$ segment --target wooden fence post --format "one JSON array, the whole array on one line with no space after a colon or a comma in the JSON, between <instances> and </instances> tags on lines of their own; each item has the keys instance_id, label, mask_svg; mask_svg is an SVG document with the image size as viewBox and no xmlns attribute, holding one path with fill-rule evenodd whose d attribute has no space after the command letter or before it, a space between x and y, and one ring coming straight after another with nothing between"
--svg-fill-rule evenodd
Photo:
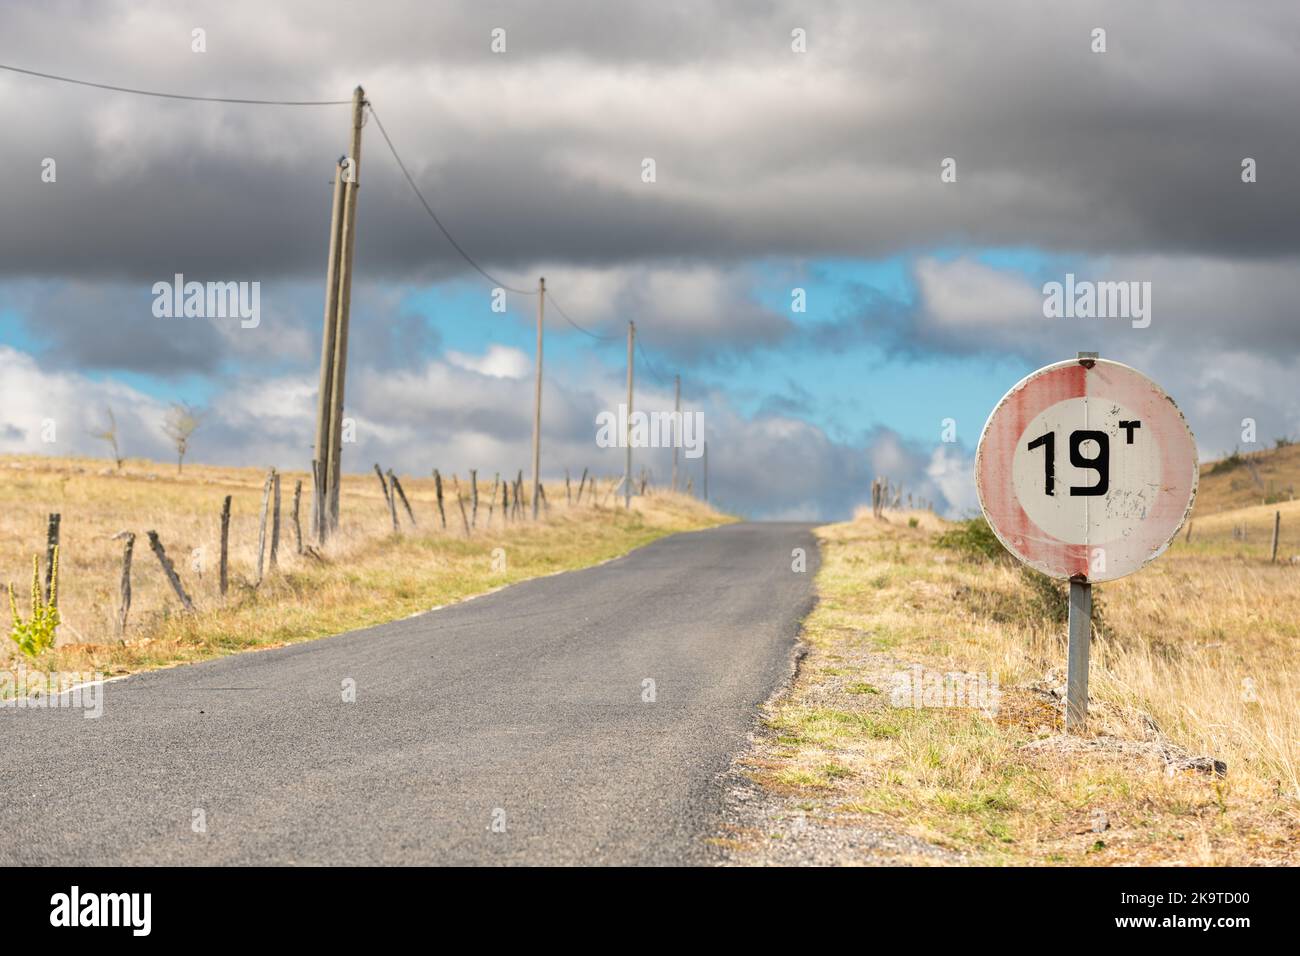
<instances>
[{"instance_id":1,"label":"wooden fence post","mask_svg":"<svg viewBox=\"0 0 1300 956\"><path fill-rule=\"evenodd\" d=\"M1275 518L1272 539L1270 563L1276 563L1280 532L1280 510L1275 511Z\"/></svg>"},{"instance_id":2,"label":"wooden fence post","mask_svg":"<svg viewBox=\"0 0 1300 956\"><path fill-rule=\"evenodd\" d=\"M125 539L120 584L120 604L118 617L116 623L116 633L119 638L124 637L131 601L131 589L130 576L135 538L135 534L129 531L125 531L114 536L114 539Z\"/></svg>"},{"instance_id":3,"label":"wooden fence post","mask_svg":"<svg viewBox=\"0 0 1300 956\"><path fill-rule=\"evenodd\" d=\"M436 499L440 520L440 525L443 531L446 529L446 525L442 479L438 469L434 469L433 474L435 481L435 487Z\"/></svg>"},{"instance_id":4,"label":"wooden fence post","mask_svg":"<svg viewBox=\"0 0 1300 956\"><path fill-rule=\"evenodd\" d=\"M575 503L580 504L581 502L584 486L586 484L588 475L588 468L584 467L577 493Z\"/></svg>"},{"instance_id":5,"label":"wooden fence post","mask_svg":"<svg viewBox=\"0 0 1300 956\"><path fill-rule=\"evenodd\" d=\"M471 498L472 502L471 509L471 527L476 529L478 504L477 469L470 469Z\"/></svg>"},{"instance_id":6,"label":"wooden fence post","mask_svg":"<svg viewBox=\"0 0 1300 956\"><path fill-rule=\"evenodd\" d=\"M374 465L374 470L380 482L385 502L388 505L390 496L390 490L385 480L385 476L377 461Z\"/></svg>"},{"instance_id":7,"label":"wooden fence post","mask_svg":"<svg viewBox=\"0 0 1300 956\"><path fill-rule=\"evenodd\" d=\"M156 531L151 530L147 532L151 548L157 557L168 580L184 608L188 612L194 612L194 606L190 598L186 593L170 559L166 556L165 551Z\"/></svg>"},{"instance_id":8,"label":"wooden fence post","mask_svg":"<svg viewBox=\"0 0 1300 956\"><path fill-rule=\"evenodd\" d=\"M413 526L418 525L411 507L398 478L390 470L389 473L390 486L395 490L402 503L410 521Z\"/></svg>"},{"instance_id":9,"label":"wooden fence post","mask_svg":"<svg viewBox=\"0 0 1300 956\"><path fill-rule=\"evenodd\" d=\"M467 515L463 497L458 487L456 490L458 504L463 523L465 534L467 538L471 536L470 524Z\"/></svg>"},{"instance_id":10,"label":"wooden fence post","mask_svg":"<svg viewBox=\"0 0 1300 956\"><path fill-rule=\"evenodd\" d=\"M296 552L299 556L303 553L302 536L300 522L300 508L302 485L302 480L297 480L295 486L293 504L293 519L295 534Z\"/></svg>"},{"instance_id":11,"label":"wooden fence post","mask_svg":"<svg viewBox=\"0 0 1300 956\"><path fill-rule=\"evenodd\" d=\"M278 550L280 534L281 498L280 476L278 471L272 470L273 493L272 528L269 561L269 566L272 571L276 570L278 563Z\"/></svg>"},{"instance_id":12,"label":"wooden fence post","mask_svg":"<svg viewBox=\"0 0 1300 956\"><path fill-rule=\"evenodd\" d=\"M487 527L491 527L492 517L495 505L497 487L499 483L499 473L495 474L491 493L489 497L489 506L487 522Z\"/></svg>"},{"instance_id":13,"label":"wooden fence post","mask_svg":"<svg viewBox=\"0 0 1300 956\"><path fill-rule=\"evenodd\" d=\"M566 505L572 505L571 483L569 470L566 466L565 471Z\"/></svg>"},{"instance_id":14,"label":"wooden fence post","mask_svg":"<svg viewBox=\"0 0 1300 956\"><path fill-rule=\"evenodd\" d=\"M263 500L261 510L258 544L257 573L256 584L260 585L263 579L267 524L273 473L273 468L265 480Z\"/></svg>"},{"instance_id":15,"label":"wooden fence post","mask_svg":"<svg viewBox=\"0 0 1300 956\"><path fill-rule=\"evenodd\" d=\"M388 489L387 498L394 535L400 533L400 530L396 506L397 497L396 492L396 478L390 468L388 472ZM381 474L381 481L383 477Z\"/></svg>"},{"instance_id":16,"label":"wooden fence post","mask_svg":"<svg viewBox=\"0 0 1300 956\"><path fill-rule=\"evenodd\" d=\"M219 586L221 596L226 596L228 587L228 550L229 530L232 496L227 494L224 500L221 513L221 525L219 575Z\"/></svg>"}]
</instances>

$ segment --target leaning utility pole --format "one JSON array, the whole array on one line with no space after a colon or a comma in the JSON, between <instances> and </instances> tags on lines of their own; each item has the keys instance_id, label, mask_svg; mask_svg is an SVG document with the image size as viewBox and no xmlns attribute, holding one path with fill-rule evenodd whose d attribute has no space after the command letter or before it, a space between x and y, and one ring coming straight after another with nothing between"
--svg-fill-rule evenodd
<instances>
[{"instance_id":1,"label":"leaning utility pole","mask_svg":"<svg viewBox=\"0 0 1300 956\"><path fill-rule=\"evenodd\" d=\"M331 415L330 401L335 337L334 319L337 307L337 266L340 249L339 228L342 218L343 194L343 163L341 158L336 164L334 180L328 258L316 434L313 468L313 494L312 527L318 542L323 543L328 534L327 509L324 505L326 482L326 461L328 457Z\"/></svg>"},{"instance_id":2,"label":"leaning utility pole","mask_svg":"<svg viewBox=\"0 0 1300 956\"><path fill-rule=\"evenodd\" d=\"M678 460L682 426L680 398L680 375L675 375L675 429L672 453L672 491L676 493L678 485Z\"/></svg>"},{"instance_id":3,"label":"leaning utility pole","mask_svg":"<svg viewBox=\"0 0 1300 956\"><path fill-rule=\"evenodd\" d=\"M535 405L532 454L532 518L537 521L539 510L540 488L540 445L543 357L543 331L545 288L545 280L543 276L539 279L538 296L536 359Z\"/></svg>"},{"instance_id":4,"label":"leaning utility pole","mask_svg":"<svg viewBox=\"0 0 1300 956\"><path fill-rule=\"evenodd\" d=\"M351 293L363 114L365 104L364 90L359 86L354 90L350 155L336 164L329 250L314 470L316 479L313 514L318 540L323 541L338 525L341 472L342 414L344 403Z\"/></svg>"},{"instance_id":5,"label":"leaning utility pole","mask_svg":"<svg viewBox=\"0 0 1300 956\"><path fill-rule=\"evenodd\" d=\"M632 428L631 421L633 406L633 376L635 324L629 320L627 354L627 421L625 437L626 447L626 457L624 485L625 509L630 509L630 505L632 482Z\"/></svg>"}]
</instances>

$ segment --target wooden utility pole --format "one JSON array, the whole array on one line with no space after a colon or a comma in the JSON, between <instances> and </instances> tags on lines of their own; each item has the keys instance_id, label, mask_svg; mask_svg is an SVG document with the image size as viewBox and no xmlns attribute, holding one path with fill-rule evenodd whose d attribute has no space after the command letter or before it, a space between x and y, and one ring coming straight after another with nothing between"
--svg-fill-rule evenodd
<instances>
[{"instance_id":1,"label":"wooden utility pole","mask_svg":"<svg viewBox=\"0 0 1300 956\"><path fill-rule=\"evenodd\" d=\"M538 519L540 475L540 439L543 365L543 331L545 288L545 279L539 277L536 340L536 372L534 421L532 451L532 516L534 520Z\"/></svg>"},{"instance_id":2,"label":"wooden utility pole","mask_svg":"<svg viewBox=\"0 0 1300 956\"><path fill-rule=\"evenodd\" d=\"M335 317L338 296L337 279L338 258L341 247L339 229L342 219L343 193L343 164L341 158L336 164L333 193L327 272L318 404L313 484L312 528L319 543L323 543L328 535L327 509L324 505L326 484L327 461L329 454L332 416L330 403L335 337Z\"/></svg>"},{"instance_id":3,"label":"wooden utility pole","mask_svg":"<svg viewBox=\"0 0 1300 956\"><path fill-rule=\"evenodd\" d=\"M331 385L331 454L329 462L329 502L331 531L338 527L341 474L341 443L350 313L350 297L353 274L353 257L355 241L357 198L361 152L361 132L365 100L363 89L358 85L353 96L353 125L350 150L351 168L344 185L343 219L339 233L343 244L338 266L339 293L336 324L334 364Z\"/></svg>"},{"instance_id":4,"label":"wooden utility pole","mask_svg":"<svg viewBox=\"0 0 1300 956\"><path fill-rule=\"evenodd\" d=\"M635 328L634 322L629 321L628 328L627 361L627 421L625 432L626 453L624 483L625 509L630 509L630 504L632 484L632 430L631 419L633 407L634 361L634 350Z\"/></svg>"},{"instance_id":5,"label":"wooden utility pole","mask_svg":"<svg viewBox=\"0 0 1300 956\"><path fill-rule=\"evenodd\" d=\"M342 415L345 392L348 337L361 151L361 131L365 101L363 89L359 86L354 90L349 157L336 164L328 264L316 442L317 494L313 506L313 521L319 541L323 541L338 525L341 469Z\"/></svg>"},{"instance_id":6,"label":"wooden utility pole","mask_svg":"<svg viewBox=\"0 0 1300 956\"><path fill-rule=\"evenodd\" d=\"M681 418L680 389L680 375L675 375L675 401L674 440L672 454L672 491L676 493L678 485L678 472L679 446L681 442L682 425Z\"/></svg>"}]
</instances>

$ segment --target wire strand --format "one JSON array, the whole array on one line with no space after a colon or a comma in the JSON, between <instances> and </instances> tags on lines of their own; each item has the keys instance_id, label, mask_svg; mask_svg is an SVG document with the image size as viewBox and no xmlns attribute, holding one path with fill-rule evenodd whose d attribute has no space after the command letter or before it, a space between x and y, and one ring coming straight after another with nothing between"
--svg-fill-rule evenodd
<instances>
[{"instance_id":1,"label":"wire strand","mask_svg":"<svg viewBox=\"0 0 1300 956\"><path fill-rule=\"evenodd\" d=\"M135 95L186 101L235 104L304 107L350 105L353 100L281 100L204 96L154 91L95 82L23 68L7 64L0 64L0 70L80 86ZM462 258L481 275L496 286L519 295L537 295L537 290L515 288L499 280L480 265L460 244L442 222L419 188L397 150L372 103L367 99L365 103L401 172L423 207L445 238ZM552 305L571 327L597 341L611 341L615 336L593 332L576 322L550 292L549 297ZM636 345L648 369L662 384L665 380L649 357L639 337L636 338Z\"/></svg>"},{"instance_id":2,"label":"wire strand","mask_svg":"<svg viewBox=\"0 0 1300 956\"><path fill-rule=\"evenodd\" d=\"M552 292L548 289L547 294L547 298L550 303L565 320L570 325L577 330L594 339L600 341L611 341L616 336L599 334L584 327L571 318L555 298Z\"/></svg>"},{"instance_id":3,"label":"wire strand","mask_svg":"<svg viewBox=\"0 0 1300 956\"><path fill-rule=\"evenodd\" d=\"M455 239L439 218L420 190L397 151L373 105L369 104L370 113L374 116L378 128L406 180L428 214L446 239L465 261L481 275L496 286L517 294L526 295L536 295L538 291L514 288L497 279L478 264Z\"/></svg>"},{"instance_id":4,"label":"wire strand","mask_svg":"<svg viewBox=\"0 0 1300 956\"><path fill-rule=\"evenodd\" d=\"M666 384L667 380L658 370L656 366L650 360L639 335L635 337L636 347L652 376L661 384Z\"/></svg>"},{"instance_id":5,"label":"wire strand","mask_svg":"<svg viewBox=\"0 0 1300 956\"><path fill-rule=\"evenodd\" d=\"M0 63L0 69L11 72L77 85L112 91L152 97L190 101L213 102L250 105L303 106L323 106L350 105L351 100L314 101L298 100L270 100L189 95L137 89L83 80L21 68Z\"/></svg>"}]
</instances>

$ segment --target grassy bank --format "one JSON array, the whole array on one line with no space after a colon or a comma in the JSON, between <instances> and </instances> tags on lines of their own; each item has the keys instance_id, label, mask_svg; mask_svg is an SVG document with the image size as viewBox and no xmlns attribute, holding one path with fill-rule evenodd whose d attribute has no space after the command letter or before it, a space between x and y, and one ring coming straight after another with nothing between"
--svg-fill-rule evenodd
<instances>
[{"instance_id":1,"label":"grassy bank","mask_svg":"<svg viewBox=\"0 0 1300 956\"><path fill-rule=\"evenodd\" d=\"M456 497L458 485L470 509L468 477L444 477L446 529L442 528L431 478L400 478L417 520L413 527L402 511L402 533L396 535L376 476L345 476L341 494L342 529L316 557L298 552L289 514L295 482L310 484L305 474L282 473L283 519L277 568L256 585L257 543L264 473L257 470L187 466L182 474L157 462L130 461L119 471L96 460L5 457L0 464L0 581L15 583L20 612L26 614L32 555L43 554L47 513L62 514L59 605L62 621L56 646L28 665L50 671L97 671L112 675L315 638L406 616L528 578L586 566L610 559L669 533L712 526L727 519L691 497L663 492L635 498L630 513L610 493L613 481L605 480L579 504L567 504L564 482L547 484L548 510L542 520L502 520L499 488L489 521L491 479L481 480L477 527L466 537ZM112 536L124 530L135 531L131 614L126 634L115 635L123 543ZM157 530L198 612L183 612L146 540L147 530ZM233 497L230 537L230 589L222 599L217 578L221 502L227 493ZM19 658L12 642L5 638L0 663L13 666ZM309 521L309 496L304 492L302 523Z\"/></svg>"},{"instance_id":2,"label":"grassy bank","mask_svg":"<svg viewBox=\"0 0 1300 956\"><path fill-rule=\"evenodd\" d=\"M942 859L975 862L1047 864L1243 864L1300 862L1300 726L1295 652L1300 645L1300 568L1246 559L1193 540L1138 574L1097 588L1101 626L1094 641L1089 734L1077 739L1061 736L1065 603L1058 589L966 539L932 515L891 513L884 522L867 516L820 530L824 560L817 580L820 602L803 629L808 652L793 687L770 708L765 733L742 767L784 809L778 831L733 842L740 860L761 841L813 839L818 828L887 827L951 852ZM989 689L996 680L996 699L957 696L952 688ZM1212 763L1186 764L1202 755L1227 763L1222 777ZM918 673L932 694L912 694Z\"/></svg>"}]
</instances>

